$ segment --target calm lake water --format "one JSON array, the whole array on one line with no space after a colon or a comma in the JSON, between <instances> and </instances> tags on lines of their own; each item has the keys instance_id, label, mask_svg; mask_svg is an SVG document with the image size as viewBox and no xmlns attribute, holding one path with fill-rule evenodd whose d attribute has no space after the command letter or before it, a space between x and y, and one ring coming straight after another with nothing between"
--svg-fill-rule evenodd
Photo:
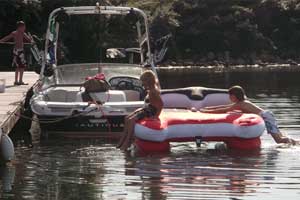
<instances>
[{"instance_id":1,"label":"calm lake water","mask_svg":"<svg viewBox=\"0 0 300 200\"><path fill-rule=\"evenodd\" d=\"M8 166L1 166L0 171L0 199L62 199L66 200L77 199L184 199L230 199L234 200L241 199L262 199L266 200L287 199L300 199L300 147L281 145L276 145L269 135L265 134L262 137L262 149L257 152L240 152L215 149L215 143L210 143L199 148L193 143L173 143L171 153L145 156L135 156L124 153L115 148L115 142L96 140L56 140L42 141L36 140L33 148L29 149L21 145L16 148L16 160ZM300 89L295 85L281 85L276 82L272 84L261 84L253 86L247 82L243 84L251 100L264 108L272 110L276 116L282 132L286 133L292 137L300 139ZM222 84L214 85L198 81L188 82L183 86L198 85L204 85L210 87L221 87Z\"/></svg>"}]
</instances>

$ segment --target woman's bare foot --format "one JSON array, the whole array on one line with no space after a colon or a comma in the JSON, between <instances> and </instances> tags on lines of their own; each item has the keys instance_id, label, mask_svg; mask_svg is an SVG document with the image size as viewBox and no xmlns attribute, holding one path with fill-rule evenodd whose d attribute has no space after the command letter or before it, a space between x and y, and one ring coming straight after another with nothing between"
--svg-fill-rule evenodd
<instances>
[{"instance_id":1,"label":"woman's bare foot","mask_svg":"<svg viewBox=\"0 0 300 200\"><path fill-rule=\"evenodd\" d=\"M123 144L126 137L127 137L126 134L127 133L123 133L122 137L120 138L118 143L116 147L116 148L120 148Z\"/></svg>"},{"instance_id":2,"label":"woman's bare foot","mask_svg":"<svg viewBox=\"0 0 300 200\"><path fill-rule=\"evenodd\" d=\"M123 142L123 143L120 147L121 150L126 151L127 151L127 149L131 146L132 142L132 136L131 138L128 134L127 136Z\"/></svg>"},{"instance_id":3,"label":"woman's bare foot","mask_svg":"<svg viewBox=\"0 0 300 200\"><path fill-rule=\"evenodd\" d=\"M129 146L129 141L126 139L120 147L120 150L126 151L127 149L130 145Z\"/></svg>"}]
</instances>

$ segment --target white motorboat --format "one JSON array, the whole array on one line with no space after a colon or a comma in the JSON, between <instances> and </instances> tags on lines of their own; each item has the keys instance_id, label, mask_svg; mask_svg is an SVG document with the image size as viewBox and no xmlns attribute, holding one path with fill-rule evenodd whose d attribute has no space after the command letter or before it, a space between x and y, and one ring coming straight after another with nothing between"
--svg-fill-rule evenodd
<instances>
[{"instance_id":1,"label":"white motorboat","mask_svg":"<svg viewBox=\"0 0 300 200\"><path fill-rule=\"evenodd\" d=\"M50 15L45 43L45 49L40 59L41 64L40 83L36 88L30 102L31 108L38 118L43 135L56 134L73 137L119 137L124 127L124 117L133 111L143 106L145 93L139 78L144 70L151 69L156 75L155 60L162 60L151 53L147 16L144 12L137 8L105 6L96 5L85 7L65 7L54 10ZM206 106L223 104L229 102L227 90L193 87L167 90L162 90L162 96L165 107L179 109L199 108ZM96 28L108 21L117 18L124 20L130 20L127 25L132 28L128 33L133 33L134 37L129 36L127 41L114 40L109 31L106 35ZM86 30L74 28L74 23L69 23L70 20L77 21L76 25L85 25L94 19L94 26L88 27L91 31L90 35L92 42L80 43L78 38L70 34L70 29L77 31L75 35ZM104 82L108 83L108 89L101 91L87 91L83 86L86 80L92 77L97 77L97 74L105 77ZM71 44L67 52L63 52L63 46ZM86 53L90 46L96 47L90 53ZM80 60L81 54L77 53L79 47L84 58ZM66 59L68 53L73 54L72 58ZM116 41L122 42L116 49ZM132 41L132 47L125 46ZM95 60L90 59L90 54L94 56ZM88 20L80 21L82 17ZM105 48L105 57L102 56ZM161 53L165 54L164 48ZM64 29L69 29L65 33Z\"/></svg>"},{"instance_id":2,"label":"white motorboat","mask_svg":"<svg viewBox=\"0 0 300 200\"><path fill-rule=\"evenodd\" d=\"M101 136L118 137L123 128L124 117L131 112L138 108L143 106L144 91L139 78L142 72L147 69L153 70L156 75L153 57L150 51L149 33L147 17L145 13L139 9L127 7L97 6L71 7L64 7L55 10L50 14L45 44L45 49L40 60L42 64L40 75L40 82L30 102L32 111L36 114L40 122L40 126L43 134L57 133L66 136L78 137ZM79 20L78 16L85 18L96 20L96 25L104 23L105 20L114 20L117 18L128 20L128 18L133 19L134 35L135 39L132 39L133 46L130 47L114 48L110 46L106 48L109 44L99 40L102 32L95 27L90 35L96 34L97 41L90 42L95 44L95 50L98 53L94 62L65 62L60 60L59 50L61 52L63 39L69 40L70 36L64 35L63 27L69 29L68 21L73 20ZM100 73L105 76L105 79L109 85L109 89L105 91L93 92L89 92L88 94L82 86L88 77L92 77ZM102 51L106 43L105 57L107 62L103 62ZM86 94L90 98L87 100L84 98ZM77 31L83 31L78 27ZM73 51L69 47L68 51Z\"/></svg>"}]
</instances>

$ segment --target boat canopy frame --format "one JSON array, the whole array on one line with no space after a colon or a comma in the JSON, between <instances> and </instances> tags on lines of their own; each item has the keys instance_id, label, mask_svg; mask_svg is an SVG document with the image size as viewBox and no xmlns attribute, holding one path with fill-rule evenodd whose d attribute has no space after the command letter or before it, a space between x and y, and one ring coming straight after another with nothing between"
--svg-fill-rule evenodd
<instances>
[{"instance_id":1,"label":"boat canopy frame","mask_svg":"<svg viewBox=\"0 0 300 200\"><path fill-rule=\"evenodd\" d=\"M147 15L141 10L137 8L131 7L107 6L100 6L97 2L96 6L90 6L68 7L64 7L58 8L52 11L49 16L47 32L46 33L45 48L42 60L42 64L41 68L40 79L44 79L44 74L47 64L51 66L54 71L57 65L56 52L59 28L59 21L55 19L61 14L72 15L122 15L135 14L141 17L143 22L141 24L141 20L137 20L136 24L139 46L139 50L135 53L140 53L141 66L151 67L152 71L157 75L155 68L155 65L153 57L151 53L150 42L149 29L149 25ZM51 59L48 59L49 55L49 47L51 44L54 45L54 51L52 56L54 56L54 61L51 62ZM142 25L144 25L144 33L142 30Z\"/></svg>"}]
</instances>

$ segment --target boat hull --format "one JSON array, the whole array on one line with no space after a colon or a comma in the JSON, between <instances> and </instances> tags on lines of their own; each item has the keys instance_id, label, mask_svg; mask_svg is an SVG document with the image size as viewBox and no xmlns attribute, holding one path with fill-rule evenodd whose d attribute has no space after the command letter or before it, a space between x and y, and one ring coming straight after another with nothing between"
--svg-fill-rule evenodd
<instances>
[{"instance_id":1,"label":"boat hull","mask_svg":"<svg viewBox=\"0 0 300 200\"><path fill-rule=\"evenodd\" d=\"M119 138L124 128L124 116L109 116L98 118L91 116L83 116L71 118L64 119L60 116L38 116L40 124L41 131L41 135L45 137L59 136L77 138L100 138L104 137L113 138Z\"/></svg>"}]
</instances>

